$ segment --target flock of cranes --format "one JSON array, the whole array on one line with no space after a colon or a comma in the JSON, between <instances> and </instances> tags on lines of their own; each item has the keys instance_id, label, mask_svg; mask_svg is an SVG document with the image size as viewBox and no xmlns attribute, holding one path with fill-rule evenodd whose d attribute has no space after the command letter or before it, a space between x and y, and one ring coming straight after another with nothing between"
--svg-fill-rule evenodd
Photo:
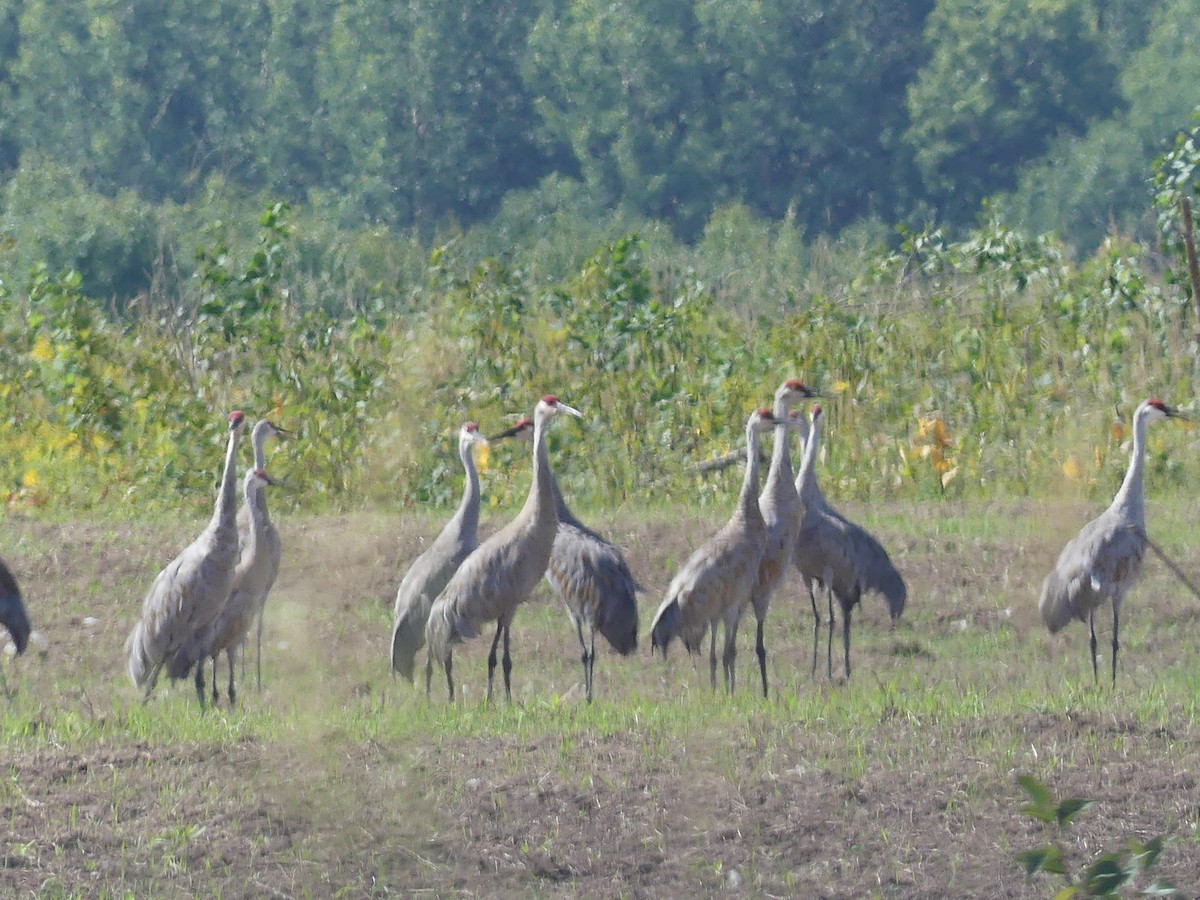
<instances>
[{"instance_id":1,"label":"flock of cranes","mask_svg":"<svg viewBox=\"0 0 1200 900\"><path fill-rule=\"evenodd\" d=\"M619 548L582 523L568 508L551 467L544 435L555 417L583 415L550 394L539 400L532 415L489 440L520 439L532 442L533 469L528 498L515 519L479 544L480 482L473 449L489 442L472 421L460 428L458 448L467 481L456 513L406 573L397 592L390 646L390 669L413 681L416 654L426 645L425 690L430 695L434 662L442 666L450 699L454 700L453 647L496 623L488 661L487 699L491 699L499 648L506 696L511 701L511 628L517 609L544 577L562 601L578 637L587 701L593 699L597 630L621 656L636 649L638 636L637 583ZM790 566L795 566L809 593L814 620L812 674L816 673L821 620L816 593L825 590L828 611L827 674L831 679L836 599L842 624L845 678L849 680L851 613L866 592L883 596L893 624L904 613L906 584L877 539L831 507L821 492L815 471L823 419L822 407L814 404L806 417L795 409L818 394L799 380L787 380L775 391L773 407L755 410L746 421L746 472L732 517L715 535L696 549L673 578L650 626L651 647L665 655L675 637L697 655L708 635L711 687L717 688L717 630L724 626L723 682L729 693L736 687L736 639L741 618L749 608L757 619L756 653L764 698L769 691L764 630L771 599ZM141 614L124 646L130 680L149 698L164 667L172 680L193 674L200 705L205 706L204 662L213 660L212 703L218 702L217 660L227 655L229 703L236 701L235 669L257 621L256 674L260 688L263 607L279 572L283 544L267 508L266 489L275 483L265 470L265 441L288 433L265 418L253 430L254 467L243 477L243 503L238 511L236 457L246 422L242 411L230 412L224 464L211 521L198 537L158 574L144 598ZM1075 618L1088 622L1093 676L1098 680L1095 614L1108 603L1112 610L1112 681L1116 684L1120 610L1124 596L1138 577L1147 544L1143 482L1147 425L1159 419L1191 417L1153 398L1140 403L1133 416L1133 446L1127 474L1111 505L1067 543L1043 584L1038 608L1049 631L1057 632ZM9 631L18 656L30 642L31 625L15 578L0 561L0 624ZM769 431L775 436L770 463L760 495L760 443ZM793 474L789 445L794 431L804 447L798 473ZM0 689L8 690L0 668Z\"/></svg>"}]
</instances>

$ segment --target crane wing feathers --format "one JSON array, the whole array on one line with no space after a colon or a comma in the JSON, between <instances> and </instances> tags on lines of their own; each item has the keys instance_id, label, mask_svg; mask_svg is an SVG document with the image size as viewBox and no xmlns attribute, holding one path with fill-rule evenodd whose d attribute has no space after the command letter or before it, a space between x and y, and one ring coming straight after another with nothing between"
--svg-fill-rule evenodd
<instances>
[{"instance_id":1,"label":"crane wing feathers","mask_svg":"<svg viewBox=\"0 0 1200 900\"><path fill-rule=\"evenodd\" d=\"M1057 632L1074 618L1085 619L1089 613L1107 601L1119 600L1139 576L1145 551L1145 542L1143 537L1107 511L1088 524L1064 546L1053 568L1044 580L1039 605L1045 624L1051 632Z\"/></svg>"},{"instance_id":2,"label":"crane wing feathers","mask_svg":"<svg viewBox=\"0 0 1200 900\"><path fill-rule=\"evenodd\" d=\"M4 563L0 560L0 622L11 634L18 656L26 649L31 630L29 619L15 578Z\"/></svg>"}]
</instances>

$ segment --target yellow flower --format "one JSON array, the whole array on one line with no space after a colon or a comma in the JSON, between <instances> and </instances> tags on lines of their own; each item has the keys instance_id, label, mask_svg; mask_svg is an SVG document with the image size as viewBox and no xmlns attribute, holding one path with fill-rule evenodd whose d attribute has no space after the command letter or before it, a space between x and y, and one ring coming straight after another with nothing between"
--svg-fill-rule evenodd
<instances>
[{"instance_id":1,"label":"yellow flower","mask_svg":"<svg viewBox=\"0 0 1200 900\"><path fill-rule=\"evenodd\" d=\"M1074 481L1079 481L1081 474L1081 468L1079 463L1074 454L1070 454L1062 464L1061 468L1065 477L1069 480Z\"/></svg>"},{"instance_id":2,"label":"yellow flower","mask_svg":"<svg viewBox=\"0 0 1200 900\"><path fill-rule=\"evenodd\" d=\"M1118 421L1114 421L1111 426L1110 430L1110 434L1113 441L1118 443L1124 440L1126 432L1123 423Z\"/></svg>"},{"instance_id":3,"label":"yellow flower","mask_svg":"<svg viewBox=\"0 0 1200 900\"><path fill-rule=\"evenodd\" d=\"M835 394L843 393L849 389L850 385L848 381L840 379L834 381L832 388L832 392Z\"/></svg>"},{"instance_id":4,"label":"yellow flower","mask_svg":"<svg viewBox=\"0 0 1200 900\"><path fill-rule=\"evenodd\" d=\"M476 452L477 466L480 473L486 472L488 468L488 464L490 456L490 445L486 444L479 444L476 448Z\"/></svg>"},{"instance_id":5,"label":"yellow flower","mask_svg":"<svg viewBox=\"0 0 1200 900\"><path fill-rule=\"evenodd\" d=\"M40 482L40 478L36 470L32 469L27 469L22 476L22 486L25 488L34 488L38 486Z\"/></svg>"},{"instance_id":6,"label":"yellow flower","mask_svg":"<svg viewBox=\"0 0 1200 900\"><path fill-rule=\"evenodd\" d=\"M50 362L55 358L55 354L53 346L47 337L43 335L39 335L36 340L31 352L34 359L40 362Z\"/></svg>"}]
</instances>

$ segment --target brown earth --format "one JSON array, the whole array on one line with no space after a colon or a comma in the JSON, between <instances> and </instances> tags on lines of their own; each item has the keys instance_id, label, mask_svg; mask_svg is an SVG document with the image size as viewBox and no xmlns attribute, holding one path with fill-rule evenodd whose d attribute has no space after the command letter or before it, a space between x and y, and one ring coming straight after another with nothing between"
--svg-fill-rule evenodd
<instances>
[{"instance_id":1,"label":"brown earth","mask_svg":"<svg viewBox=\"0 0 1200 900\"><path fill-rule=\"evenodd\" d=\"M283 521L286 561L268 610L263 692L254 690L252 664L238 709L210 711L218 738L174 738L146 725L146 715L199 716L190 684L161 689L144 711L123 673L121 646L150 579L197 527L11 521L4 555L21 580L32 618L49 643L7 669L18 696L7 712L0 798L8 829L0 848L0 893L9 896L380 896L387 895L583 896L1034 897L1053 895L1055 881L1026 879L1014 855L1052 837L1019 811L1018 771L1045 772L1056 795L1095 798L1063 839L1076 864L1161 832L1173 838L1157 869L1188 896L1200 896L1200 732L1194 704L1166 695L1160 717L1148 698L1168 676L1200 687L1194 638L1200 604L1156 565L1128 604L1120 685L1091 693L1082 627L1049 641L1036 618L1037 589L1063 538L1087 516L1082 505L1051 515L1038 503L966 508L938 504L882 512L877 529L910 584L910 607L899 630L889 634L881 604L871 597L856 620L853 682L839 680L810 679L811 613L795 582L784 586L769 621L773 697L758 699L752 623L742 631L738 698L713 697L706 715L707 660L650 661L646 645L626 661L602 650L596 671L598 703L579 704L578 649L564 616L541 590L514 626L514 710L480 705L487 640L467 644L455 658L464 698L445 720L431 714L422 693L387 677L382 649L398 577L437 523L368 514ZM719 516L690 512L590 519L624 548L647 593L640 599L643 632L673 571ZM978 697L977 710L940 710L921 694ZM1179 560L1187 571L1200 572L1199 550ZM436 679L433 704L446 703Z\"/></svg>"}]
</instances>

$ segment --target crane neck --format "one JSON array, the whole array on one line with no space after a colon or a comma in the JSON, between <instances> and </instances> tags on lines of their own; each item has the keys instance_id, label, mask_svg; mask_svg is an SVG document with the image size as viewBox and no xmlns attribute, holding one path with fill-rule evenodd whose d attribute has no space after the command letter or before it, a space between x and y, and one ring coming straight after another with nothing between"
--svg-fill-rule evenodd
<instances>
[{"instance_id":1,"label":"crane neck","mask_svg":"<svg viewBox=\"0 0 1200 900\"><path fill-rule=\"evenodd\" d=\"M803 443L803 448L800 469L796 479L796 488L801 500L808 504L822 501L823 497L816 479L815 466L820 440L819 418L801 431Z\"/></svg>"},{"instance_id":2,"label":"crane neck","mask_svg":"<svg viewBox=\"0 0 1200 900\"><path fill-rule=\"evenodd\" d=\"M1133 446L1129 466L1122 484L1115 497L1112 506L1127 512L1136 522L1144 522L1145 512L1143 481L1147 418L1143 413L1144 407L1139 407L1134 416L1133 423Z\"/></svg>"},{"instance_id":3,"label":"crane neck","mask_svg":"<svg viewBox=\"0 0 1200 900\"><path fill-rule=\"evenodd\" d=\"M266 470L265 451L265 442L270 433L270 426L265 420L257 424L252 434L252 443L254 459L254 468L256 470ZM247 501L251 508L258 511L265 522L269 517L265 490L258 490L253 492L253 497L247 492Z\"/></svg>"},{"instance_id":4,"label":"crane neck","mask_svg":"<svg viewBox=\"0 0 1200 900\"><path fill-rule=\"evenodd\" d=\"M466 475L463 497L455 515L460 519L463 529L472 533L477 531L480 512L481 489L479 476L474 456L472 442L468 441L460 441L460 456Z\"/></svg>"},{"instance_id":5,"label":"crane neck","mask_svg":"<svg viewBox=\"0 0 1200 900\"><path fill-rule=\"evenodd\" d=\"M556 485L549 461L545 435L551 417L539 413L535 416L533 458L533 477L529 494L523 512L539 521L550 521L557 524L556 493Z\"/></svg>"},{"instance_id":6,"label":"crane neck","mask_svg":"<svg viewBox=\"0 0 1200 900\"><path fill-rule=\"evenodd\" d=\"M758 504L759 482L759 460L760 436L756 424L753 420L747 426L746 436L747 442L747 464L743 483L739 497L738 509L743 519L761 519L761 511Z\"/></svg>"},{"instance_id":7,"label":"crane neck","mask_svg":"<svg viewBox=\"0 0 1200 900\"><path fill-rule=\"evenodd\" d=\"M214 522L223 527L227 526L231 528L235 527L236 503L236 460L241 428L230 430L227 446L224 468L213 517Z\"/></svg>"},{"instance_id":8,"label":"crane neck","mask_svg":"<svg viewBox=\"0 0 1200 900\"><path fill-rule=\"evenodd\" d=\"M789 432L792 426L788 424L789 404L776 401L774 413L779 422L774 429L774 443L771 461L764 487L764 494L786 498L795 492L789 442Z\"/></svg>"},{"instance_id":9,"label":"crane neck","mask_svg":"<svg viewBox=\"0 0 1200 900\"><path fill-rule=\"evenodd\" d=\"M265 489L255 484L252 476L246 478L244 486L244 497L249 513L249 528L245 540L245 551L244 555L248 558L253 558L257 548L259 531L263 524L263 518L259 508L259 503L265 494Z\"/></svg>"}]
</instances>

